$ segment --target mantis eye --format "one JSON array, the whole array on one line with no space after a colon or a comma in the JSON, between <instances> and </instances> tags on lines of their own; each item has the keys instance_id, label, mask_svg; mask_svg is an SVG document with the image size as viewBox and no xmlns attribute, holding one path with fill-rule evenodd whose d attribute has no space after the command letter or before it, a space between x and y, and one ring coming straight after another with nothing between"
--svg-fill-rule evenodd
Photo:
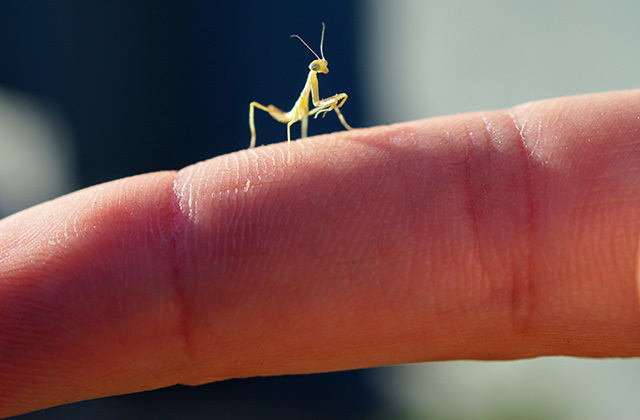
<instances>
[{"instance_id":1,"label":"mantis eye","mask_svg":"<svg viewBox=\"0 0 640 420\"><path fill-rule=\"evenodd\" d=\"M320 70L320 66L319 63L318 63L314 61L314 62L311 63L309 67L311 71L316 71Z\"/></svg>"}]
</instances>

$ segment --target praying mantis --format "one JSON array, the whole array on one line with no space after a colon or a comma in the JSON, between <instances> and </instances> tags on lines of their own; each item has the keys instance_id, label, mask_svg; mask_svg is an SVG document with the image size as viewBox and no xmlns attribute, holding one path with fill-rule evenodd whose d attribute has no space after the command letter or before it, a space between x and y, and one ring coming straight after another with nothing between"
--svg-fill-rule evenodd
<instances>
[{"instance_id":1,"label":"praying mantis","mask_svg":"<svg viewBox=\"0 0 640 420\"><path fill-rule=\"evenodd\" d=\"M276 120L287 124L288 164L291 159L291 139L290 128L296 121L301 121L301 138L307 137L308 117L313 115L315 119L320 115L325 116L327 112L335 111L342 125L348 130L353 129L346 121L339 108L343 106L348 97L346 93L340 93L324 99L320 99L319 92L317 74L321 73L325 74L329 72L328 63L324 56L323 49L325 26L323 21L320 45L321 58L317 54L299 35L291 35L292 38L297 38L317 57L309 65L309 73L305 84L299 97L290 111L286 112L272 105L266 106L254 101L250 103L249 116L249 122L251 133L251 140L249 148L255 147L256 141L256 133L254 119L254 110L257 108L267 112ZM309 109L309 95L313 103L313 108Z\"/></svg>"}]
</instances>

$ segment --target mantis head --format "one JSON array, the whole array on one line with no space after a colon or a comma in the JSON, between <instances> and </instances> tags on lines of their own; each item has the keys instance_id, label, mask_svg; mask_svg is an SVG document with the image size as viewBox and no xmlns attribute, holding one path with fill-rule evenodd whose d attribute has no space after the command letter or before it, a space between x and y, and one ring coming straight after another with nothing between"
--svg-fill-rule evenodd
<instances>
[{"instance_id":1,"label":"mantis head","mask_svg":"<svg viewBox=\"0 0 640 420\"><path fill-rule=\"evenodd\" d=\"M329 72L328 66L328 62L326 59L322 58L322 59L315 60L310 63L309 68L312 71L321 73L325 74Z\"/></svg>"}]
</instances>

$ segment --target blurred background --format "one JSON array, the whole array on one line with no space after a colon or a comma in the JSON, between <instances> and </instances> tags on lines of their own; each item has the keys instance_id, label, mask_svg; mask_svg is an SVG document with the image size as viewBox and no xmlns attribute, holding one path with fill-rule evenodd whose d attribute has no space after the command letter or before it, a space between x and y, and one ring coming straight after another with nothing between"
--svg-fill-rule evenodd
<instances>
[{"instance_id":1,"label":"blurred background","mask_svg":"<svg viewBox=\"0 0 640 420\"><path fill-rule=\"evenodd\" d=\"M640 87L640 2L634 0L595 1L425 0L294 1L118 0L103 2L28 0L0 2L0 217L82 187L148 171L170 170L249 146L248 103L253 100L289 109L303 88L312 54L289 35L298 33L317 51L322 21L327 22L324 50L332 72L318 77L322 98L343 91L350 95L342 111L351 126L368 126L461 112L501 108L548 97ZM314 375L234 380L197 387L179 387L79 403L15 417L21 419L215 419L219 418L394 419L636 419L640 410L640 360L581 360L569 358L545 358L513 362L447 362ZM255 113L259 144L286 140L286 128L261 112ZM310 135L343 129L333 114L309 122Z\"/></svg>"}]
</instances>

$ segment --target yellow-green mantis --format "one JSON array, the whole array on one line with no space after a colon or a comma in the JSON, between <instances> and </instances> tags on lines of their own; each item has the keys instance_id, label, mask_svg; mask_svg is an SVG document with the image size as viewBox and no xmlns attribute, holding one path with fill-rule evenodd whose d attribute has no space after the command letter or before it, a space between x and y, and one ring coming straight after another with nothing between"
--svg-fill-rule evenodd
<instances>
[{"instance_id":1,"label":"yellow-green mantis","mask_svg":"<svg viewBox=\"0 0 640 420\"><path fill-rule=\"evenodd\" d=\"M328 63L324 56L323 47L325 24L322 22L322 32L320 45L321 57L319 57L299 35L290 35L297 38L315 55L317 59L312 61L309 66L309 73L303 89L298 99L290 111L286 112L278 108L273 105L265 106L255 101L250 103L249 118L249 122L251 133L250 149L256 146L256 133L254 121L254 109L257 108L267 112L277 121L287 124L288 158L287 163L291 158L291 141L290 128L293 123L301 120L301 138L307 137L308 117L313 115L315 119L321 114L324 116L327 112L335 111L341 123L346 129L350 130L353 128L348 125L339 108L343 106L348 96L344 93L340 93L324 99L320 99L319 95L317 73L329 73ZM314 108L309 109L309 97L310 93Z\"/></svg>"}]
</instances>

